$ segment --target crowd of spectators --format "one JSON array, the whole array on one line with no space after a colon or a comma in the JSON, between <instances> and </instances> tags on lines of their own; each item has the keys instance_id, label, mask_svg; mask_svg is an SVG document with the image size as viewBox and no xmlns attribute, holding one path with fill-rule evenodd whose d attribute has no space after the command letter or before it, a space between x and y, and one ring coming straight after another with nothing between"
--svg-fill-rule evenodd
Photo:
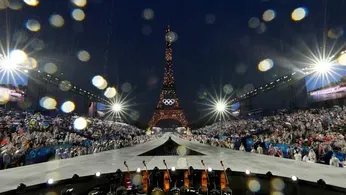
<instances>
[{"instance_id":1,"label":"crowd of spectators","mask_svg":"<svg viewBox=\"0 0 346 195\"><path fill-rule=\"evenodd\" d=\"M83 130L77 130L74 126L74 120L78 117L72 115L56 116L54 117L44 116L39 113L20 112L18 111L6 111L0 109L0 169L4 169L29 164L34 162L27 162L27 158L36 154L37 149L44 148L47 153L45 157L42 161L70 158L82 155L95 153L118 148L126 147L145 142L153 138L154 136L146 135L145 131L124 123L115 122L92 118L85 118L87 125ZM53 148L53 153L48 151Z\"/></svg>"},{"instance_id":2,"label":"crowd of spectators","mask_svg":"<svg viewBox=\"0 0 346 195\"><path fill-rule=\"evenodd\" d=\"M318 109L302 110L291 112L284 110L274 115L256 118L236 119L219 122L203 128L192 131L192 135L186 138L195 141L216 146L245 151L270 155L280 157L284 157L307 162L318 162L328 164L335 166L343 166L346 155L335 155L336 153L341 154L346 154L345 128L346 122L346 107L335 106L335 107L327 109L326 108ZM249 147L246 139L254 140Z\"/></svg>"},{"instance_id":3,"label":"crowd of spectators","mask_svg":"<svg viewBox=\"0 0 346 195\"><path fill-rule=\"evenodd\" d=\"M345 128L346 106L327 109L314 109L291 112L285 110L271 116L246 118L241 118L224 121L192 131L192 135L186 137L191 141L195 141L216 146L269 155L289 158L301 161L315 163L319 162L336 166L343 166L344 157L336 156L335 152L346 154ZM44 148L54 148L54 152L48 153L45 161L55 159L62 159L135 145L154 139L153 135L146 135L146 131L137 128L124 123L115 122L93 118L85 118L87 124L85 128L77 130L73 123L79 116L69 115L51 117L27 112L9 111L0 110L0 169L14 167L28 164L27 158L34 154L35 149ZM246 139L252 139L251 146L247 143ZM279 147L284 145L287 147Z\"/></svg>"}]
</instances>

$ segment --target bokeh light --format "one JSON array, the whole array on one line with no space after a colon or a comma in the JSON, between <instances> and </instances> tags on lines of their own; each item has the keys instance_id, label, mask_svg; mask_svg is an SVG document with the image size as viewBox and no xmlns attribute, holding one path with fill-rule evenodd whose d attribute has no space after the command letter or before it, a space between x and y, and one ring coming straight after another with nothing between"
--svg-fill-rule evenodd
<instances>
[{"instance_id":1,"label":"bokeh light","mask_svg":"<svg viewBox=\"0 0 346 195\"><path fill-rule=\"evenodd\" d=\"M270 9L268 10L267 10L263 13L262 18L264 21L269 22L273 20L276 16L276 12L274 10Z\"/></svg>"},{"instance_id":2,"label":"bokeh light","mask_svg":"<svg viewBox=\"0 0 346 195\"><path fill-rule=\"evenodd\" d=\"M330 29L328 32L328 37L332 39L337 39L341 37L344 33L344 31L342 27L337 27Z\"/></svg>"},{"instance_id":3,"label":"bokeh light","mask_svg":"<svg viewBox=\"0 0 346 195\"><path fill-rule=\"evenodd\" d=\"M140 116L140 113L137 111L132 111L130 114L130 118L134 121L138 120Z\"/></svg>"},{"instance_id":4,"label":"bokeh light","mask_svg":"<svg viewBox=\"0 0 346 195\"><path fill-rule=\"evenodd\" d=\"M40 24L37 20L30 19L28 20L27 21L25 25L27 29L33 32L37 32L41 29L41 25Z\"/></svg>"},{"instance_id":5,"label":"bokeh light","mask_svg":"<svg viewBox=\"0 0 346 195\"><path fill-rule=\"evenodd\" d=\"M166 41L170 42L174 42L177 41L178 37L178 36L175 32L171 31L167 33L165 37Z\"/></svg>"},{"instance_id":6,"label":"bokeh light","mask_svg":"<svg viewBox=\"0 0 346 195\"><path fill-rule=\"evenodd\" d=\"M337 61L340 65L346 65L346 52L342 53L341 54L338 58Z\"/></svg>"},{"instance_id":7,"label":"bokeh light","mask_svg":"<svg viewBox=\"0 0 346 195\"><path fill-rule=\"evenodd\" d=\"M86 50L82 50L77 52L77 57L80 61L85 62L89 61L90 60L90 56L89 52L85 51Z\"/></svg>"},{"instance_id":8,"label":"bokeh light","mask_svg":"<svg viewBox=\"0 0 346 195\"><path fill-rule=\"evenodd\" d=\"M38 64L37 60L31 57L28 57L26 61L22 64L24 68L31 69L33 69L37 68Z\"/></svg>"},{"instance_id":9,"label":"bokeh light","mask_svg":"<svg viewBox=\"0 0 346 195\"><path fill-rule=\"evenodd\" d=\"M260 191L261 187L260 183L256 180L254 179L253 179L248 182L248 186L249 190L253 192L257 192Z\"/></svg>"},{"instance_id":10,"label":"bokeh light","mask_svg":"<svg viewBox=\"0 0 346 195\"><path fill-rule=\"evenodd\" d=\"M145 36L149 36L152 32L152 28L148 25L144 25L142 28L142 34L147 35Z\"/></svg>"},{"instance_id":11,"label":"bokeh light","mask_svg":"<svg viewBox=\"0 0 346 195\"><path fill-rule=\"evenodd\" d=\"M64 102L61 106L61 110L66 113L70 113L74 111L75 109L75 104L71 101L68 101Z\"/></svg>"},{"instance_id":12,"label":"bokeh light","mask_svg":"<svg viewBox=\"0 0 346 195\"><path fill-rule=\"evenodd\" d=\"M33 39L30 44L30 46L33 50L38 51L43 50L45 48L45 44L42 40L38 39Z\"/></svg>"},{"instance_id":13,"label":"bokeh light","mask_svg":"<svg viewBox=\"0 0 346 195\"><path fill-rule=\"evenodd\" d=\"M87 4L87 0L71 0L71 3L75 5L76 6L81 7L85 7Z\"/></svg>"},{"instance_id":14,"label":"bokeh light","mask_svg":"<svg viewBox=\"0 0 346 195\"><path fill-rule=\"evenodd\" d=\"M27 54L22 50L13 50L10 54L9 61L10 59L10 63L19 64L17 65L22 64L26 62L28 58Z\"/></svg>"},{"instance_id":15,"label":"bokeh light","mask_svg":"<svg viewBox=\"0 0 346 195\"><path fill-rule=\"evenodd\" d=\"M44 71L49 74L53 74L57 72L57 65L53 63L46 63L44 67Z\"/></svg>"},{"instance_id":16,"label":"bokeh light","mask_svg":"<svg viewBox=\"0 0 346 195\"><path fill-rule=\"evenodd\" d=\"M236 73L240 75L242 75L246 73L248 68L246 65L247 64L241 63L237 64L237 65L235 69Z\"/></svg>"},{"instance_id":17,"label":"bokeh light","mask_svg":"<svg viewBox=\"0 0 346 195\"><path fill-rule=\"evenodd\" d=\"M179 146L176 150L176 151L179 156L183 156L187 155L187 153L188 149L184 146Z\"/></svg>"},{"instance_id":18,"label":"bokeh light","mask_svg":"<svg viewBox=\"0 0 346 195\"><path fill-rule=\"evenodd\" d=\"M154 11L152 9L148 8L146 9L144 9L142 13L142 15L143 19L148 20L152 20L154 17Z\"/></svg>"},{"instance_id":19,"label":"bokeh light","mask_svg":"<svg viewBox=\"0 0 346 195\"><path fill-rule=\"evenodd\" d=\"M234 90L232 85L231 84L227 84L223 86L223 92L226 94L231 94L233 91Z\"/></svg>"},{"instance_id":20,"label":"bokeh light","mask_svg":"<svg viewBox=\"0 0 346 195\"><path fill-rule=\"evenodd\" d=\"M56 109L57 103L55 99L51 97L46 97L48 96L41 98L39 104L40 102L40 106L48 110L51 110Z\"/></svg>"},{"instance_id":21,"label":"bokeh light","mask_svg":"<svg viewBox=\"0 0 346 195\"><path fill-rule=\"evenodd\" d=\"M9 0L8 3L9 1L8 7L13 10L19 10L23 8L23 4L22 0Z\"/></svg>"},{"instance_id":22,"label":"bokeh light","mask_svg":"<svg viewBox=\"0 0 346 195\"><path fill-rule=\"evenodd\" d=\"M102 76L98 75L96 76L94 76L92 80L92 84L99 89L103 90L104 89L106 88L108 84L107 82Z\"/></svg>"},{"instance_id":23,"label":"bokeh light","mask_svg":"<svg viewBox=\"0 0 346 195\"><path fill-rule=\"evenodd\" d=\"M274 64L273 60L269 59L266 59L262 61L258 64L258 69L262 72L264 72L270 70L274 65Z\"/></svg>"},{"instance_id":24,"label":"bokeh light","mask_svg":"<svg viewBox=\"0 0 346 195\"><path fill-rule=\"evenodd\" d=\"M0 105L3 105L7 103L10 99L10 92L5 88L0 88Z\"/></svg>"},{"instance_id":25,"label":"bokeh light","mask_svg":"<svg viewBox=\"0 0 346 195\"><path fill-rule=\"evenodd\" d=\"M244 88L244 93L247 93L253 90L255 89L253 88L255 88L253 84L249 83L245 85Z\"/></svg>"},{"instance_id":26,"label":"bokeh light","mask_svg":"<svg viewBox=\"0 0 346 195\"><path fill-rule=\"evenodd\" d=\"M63 82L62 80L59 84L59 89L63 91L69 91L72 87L72 85L69 81L65 80Z\"/></svg>"},{"instance_id":27,"label":"bokeh light","mask_svg":"<svg viewBox=\"0 0 346 195\"><path fill-rule=\"evenodd\" d=\"M32 6L34 7L39 5L39 0L23 0L27 5Z\"/></svg>"},{"instance_id":28,"label":"bokeh light","mask_svg":"<svg viewBox=\"0 0 346 195\"><path fill-rule=\"evenodd\" d=\"M136 186L141 185L143 180L143 176L140 174L134 174L134 176L132 178L132 184Z\"/></svg>"},{"instance_id":29,"label":"bokeh light","mask_svg":"<svg viewBox=\"0 0 346 195\"><path fill-rule=\"evenodd\" d=\"M74 9L72 12L72 16L74 20L79 21L83 21L85 18L85 14L83 10L79 9Z\"/></svg>"},{"instance_id":30,"label":"bokeh light","mask_svg":"<svg viewBox=\"0 0 346 195\"><path fill-rule=\"evenodd\" d=\"M272 195L283 195L285 194L279 191L275 191L270 194Z\"/></svg>"},{"instance_id":31,"label":"bokeh light","mask_svg":"<svg viewBox=\"0 0 346 195\"><path fill-rule=\"evenodd\" d=\"M63 17L57 14L52 14L54 15L51 15L49 19L49 23L54 27L58 28L63 26L65 22L64 21Z\"/></svg>"},{"instance_id":32,"label":"bokeh light","mask_svg":"<svg viewBox=\"0 0 346 195\"><path fill-rule=\"evenodd\" d=\"M0 0L0 9L4 9L8 8L9 4L9 1L7 0Z\"/></svg>"},{"instance_id":33,"label":"bokeh light","mask_svg":"<svg viewBox=\"0 0 346 195\"><path fill-rule=\"evenodd\" d=\"M75 118L73 125L74 123L74 128L78 130L82 130L86 128L87 126L87 120L85 118L81 117L80 117L76 119Z\"/></svg>"},{"instance_id":34,"label":"bokeh light","mask_svg":"<svg viewBox=\"0 0 346 195\"><path fill-rule=\"evenodd\" d=\"M111 98L115 97L115 96L117 92L115 88L113 87L109 87L105 90L104 94L107 98Z\"/></svg>"},{"instance_id":35,"label":"bokeh light","mask_svg":"<svg viewBox=\"0 0 346 195\"><path fill-rule=\"evenodd\" d=\"M132 87L130 83L126 82L123 84L122 83L121 90L126 93L127 93L131 91Z\"/></svg>"},{"instance_id":36,"label":"bokeh light","mask_svg":"<svg viewBox=\"0 0 346 195\"><path fill-rule=\"evenodd\" d=\"M177 162L177 167L182 169L183 168L187 168L188 167L188 163L186 158L182 157L178 159Z\"/></svg>"},{"instance_id":37,"label":"bokeh light","mask_svg":"<svg viewBox=\"0 0 346 195\"><path fill-rule=\"evenodd\" d=\"M256 28L256 33L261 34L265 32L266 32L267 28L266 24L263 22L261 22Z\"/></svg>"},{"instance_id":38,"label":"bokeh light","mask_svg":"<svg viewBox=\"0 0 346 195\"><path fill-rule=\"evenodd\" d=\"M254 29L258 27L260 23L260 22L259 18L255 17L251 17L253 18L250 18L248 22L248 26L251 28L255 28Z\"/></svg>"},{"instance_id":39,"label":"bokeh light","mask_svg":"<svg viewBox=\"0 0 346 195\"><path fill-rule=\"evenodd\" d=\"M307 16L308 12L306 8L302 7L298 7L300 8L296 8L292 13L291 16L292 20L297 21L299 21L303 19Z\"/></svg>"},{"instance_id":40,"label":"bokeh light","mask_svg":"<svg viewBox=\"0 0 346 195\"><path fill-rule=\"evenodd\" d=\"M285 186L285 184L282 179L278 178L275 178L271 180L271 186L273 190L274 188L274 191L280 191L284 190Z\"/></svg>"}]
</instances>

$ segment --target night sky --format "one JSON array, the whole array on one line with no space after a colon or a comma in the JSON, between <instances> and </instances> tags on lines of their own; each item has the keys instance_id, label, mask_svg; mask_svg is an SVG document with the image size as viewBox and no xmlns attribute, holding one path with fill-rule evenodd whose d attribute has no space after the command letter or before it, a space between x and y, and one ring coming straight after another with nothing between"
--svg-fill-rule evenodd
<instances>
[{"instance_id":1,"label":"night sky","mask_svg":"<svg viewBox=\"0 0 346 195\"><path fill-rule=\"evenodd\" d=\"M10 25L11 35L24 31L28 38L27 42L18 44L17 49L27 45L26 50L30 50L30 40L39 39L45 42L45 49L29 53L39 62L39 69L43 68L45 63L52 62L58 65L57 75L69 80L73 83L95 92L102 93L90 83L94 75L102 75L121 92L121 85L127 82L131 84L133 90L128 96L135 105L132 109L138 111L143 121L149 120L158 100L164 65L165 30L168 24L179 37L173 44L173 60L177 94L190 122L198 121L202 114L200 93L206 91L219 93L224 85L231 84L234 89L233 96L242 94L245 86L252 88L273 80L277 77L299 69L307 62L308 48L315 52L322 45L324 33L331 29L339 29L337 39L325 38L329 49L334 43L338 46L345 41L342 31L345 25L346 7L345 0L325 0L213 0L178 0L174 1L132 0L113 1L109 0L89 0L87 6L83 8L87 17L81 22L74 21L71 17L71 12L75 7L67 0L45 0L36 7L25 6L19 11L9 9L0 11L1 31L4 36L6 29L6 20ZM276 10L276 18L270 22L264 22L266 27L261 33L249 27L248 22L251 17L262 19L262 13L268 9ZM291 20L291 11L302 6L308 10L308 16L297 23ZM65 20L64 26L60 28L51 27L48 19L51 14L60 14ZM260 72L257 67L258 63L267 58L274 60L274 67L266 72ZM40 22L42 28L37 32L31 32L25 28L25 22L29 19L34 19ZM92 58L87 62L80 62L75 54L80 50L87 50ZM143 17L144 9L151 9L155 15L149 21ZM11 37L13 47L15 42L13 37ZM7 37L1 36L3 42Z\"/></svg>"}]
</instances>

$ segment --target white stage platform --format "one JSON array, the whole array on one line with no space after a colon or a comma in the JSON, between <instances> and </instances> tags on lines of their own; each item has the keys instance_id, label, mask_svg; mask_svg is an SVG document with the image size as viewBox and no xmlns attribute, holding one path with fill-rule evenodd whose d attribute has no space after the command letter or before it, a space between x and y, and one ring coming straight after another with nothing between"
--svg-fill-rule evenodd
<instances>
[{"instance_id":1,"label":"white stage platform","mask_svg":"<svg viewBox=\"0 0 346 195\"><path fill-rule=\"evenodd\" d=\"M224 162L225 168L229 167L234 171L242 171L249 170L253 173L260 173L264 174L269 171L278 176L290 177L294 175L301 179L307 180L315 182L319 179L323 179L328 184L341 187L345 187L346 179L346 169L317 164L300 162L292 160L231 150L206 145L182 140L175 136L170 134L165 134L164 136L156 140L143 144L132 147L110 151L63 160L50 161L50 162L15 168L0 171L0 192L8 191L14 189L21 183L23 183L28 186L45 182L52 177L55 181L70 178L75 174L82 176L92 175L97 172L106 173L114 172L118 169L125 171L126 169L123 163L125 160L132 171L138 168L144 169L142 161L146 161L148 169L152 169L156 166L161 169L166 169L162 161L165 159L169 167L175 167L178 169L184 169L188 166L192 166L196 169L204 169L200 161L204 160L205 165L216 170L222 170L220 159ZM138 156L138 155L155 148L165 143L169 136L177 143L195 151L205 154L204 156ZM187 161L188 165L183 163Z\"/></svg>"}]
</instances>

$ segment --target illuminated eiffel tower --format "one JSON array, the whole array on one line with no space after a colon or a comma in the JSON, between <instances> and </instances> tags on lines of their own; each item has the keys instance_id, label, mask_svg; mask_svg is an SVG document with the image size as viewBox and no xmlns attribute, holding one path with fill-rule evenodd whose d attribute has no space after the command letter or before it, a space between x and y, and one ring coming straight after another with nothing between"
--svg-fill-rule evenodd
<instances>
[{"instance_id":1,"label":"illuminated eiffel tower","mask_svg":"<svg viewBox=\"0 0 346 195\"><path fill-rule=\"evenodd\" d=\"M166 31L166 35L165 61L164 78L163 83L161 87L160 98L155 110L152 118L149 124L149 130L153 127L161 120L172 119L180 122L183 127L188 128L188 123L185 115L182 108L180 106L176 91L174 80L173 70L172 57L172 46L171 48L173 38L171 33L173 33L168 25L168 27Z\"/></svg>"}]
</instances>

